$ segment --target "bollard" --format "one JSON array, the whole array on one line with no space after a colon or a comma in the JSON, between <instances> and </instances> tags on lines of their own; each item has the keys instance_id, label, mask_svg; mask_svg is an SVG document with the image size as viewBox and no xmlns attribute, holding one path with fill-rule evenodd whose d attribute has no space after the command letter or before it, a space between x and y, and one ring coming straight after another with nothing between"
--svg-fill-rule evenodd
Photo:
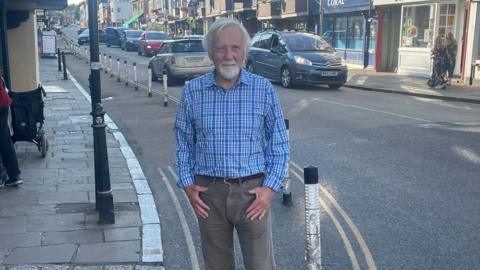
<instances>
[{"instance_id":1,"label":"bollard","mask_svg":"<svg viewBox=\"0 0 480 270\"><path fill-rule=\"evenodd\" d=\"M321 256L320 233L320 219L318 173L318 168L313 166L304 167L305 198L305 211L306 240L307 245L306 250L307 270L321 270Z\"/></svg>"},{"instance_id":2,"label":"bollard","mask_svg":"<svg viewBox=\"0 0 480 270\"><path fill-rule=\"evenodd\" d=\"M164 97L164 107L167 107L168 105L168 77L166 73L166 71L164 68L163 75L163 81Z\"/></svg>"},{"instance_id":3,"label":"bollard","mask_svg":"<svg viewBox=\"0 0 480 270\"><path fill-rule=\"evenodd\" d=\"M98 70L102 70L104 67L104 63L102 61L102 57L101 53L99 53L99 57L98 60L99 58L100 69Z\"/></svg>"},{"instance_id":4,"label":"bollard","mask_svg":"<svg viewBox=\"0 0 480 270\"><path fill-rule=\"evenodd\" d=\"M110 72L110 77L113 77L113 71L112 58L113 57L109 56L109 60Z\"/></svg>"},{"instance_id":5,"label":"bollard","mask_svg":"<svg viewBox=\"0 0 480 270\"><path fill-rule=\"evenodd\" d=\"M66 80L68 79L67 76L67 70L66 65L65 52L62 51L61 55L62 55L63 72L63 76L64 78L62 79Z\"/></svg>"},{"instance_id":6,"label":"bollard","mask_svg":"<svg viewBox=\"0 0 480 270\"><path fill-rule=\"evenodd\" d=\"M292 197L291 188L290 183L291 185L290 176L289 162L287 162L286 167L285 173L285 177L283 182L284 186L283 199L282 203L285 205L292 205ZM287 137L289 140L289 119L284 119L287 133Z\"/></svg>"},{"instance_id":7,"label":"bollard","mask_svg":"<svg viewBox=\"0 0 480 270\"><path fill-rule=\"evenodd\" d=\"M117 82L120 82L120 75L121 77L120 70L120 60L121 59L117 58Z\"/></svg>"},{"instance_id":8,"label":"bollard","mask_svg":"<svg viewBox=\"0 0 480 270\"><path fill-rule=\"evenodd\" d=\"M152 97L152 68L150 63L148 66L148 97Z\"/></svg>"},{"instance_id":9,"label":"bollard","mask_svg":"<svg viewBox=\"0 0 480 270\"><path fill-rule=\"evenodd\" d=\"M104 65L105 71L104 71L106 75L108 72L108 67L107 56L105 52L104 54Z\"/></svg>"},{"instance_id":10,"label":"bollard","mask_svg":"<svg viewBox=\"0 0 480 270\"><path fill-rule=\"evenodd\" d=\"M89 62L88 58L89 59L87 48L85 46L84 50L85 52L85 56L87 60L86 59L86 63L90 63Z\"/></svg>"},{"instance_id":11,"label":"bollard","mask_svg":"<svg viewBox=\"0 0 480 270\"><path fill-rule=\"evenodd\" d=\"M127 64L127 60L124 60L124 73L125 85L128 86L128 71Z\"/></svg>"},{"instance_id":12,"label":"bollard","mask_svg":"<svg viewBox=\"0 0 480 270\"><path fill-rule=\"evenodd\" d=\"M134 79L135 90L138 90L137 69L136 63L134 61L133 65Z\"/></svg>"},{"instance_id":13,"label":"bollard","mask_svg":"<svg viewBox=\"0 0 480 270\"><path fill-rule=\"evenodd\" d=\"M58 62L58 71L62 71L61 62L61 57L60 48L57 48Z\"/></svg>"}]
</instances>

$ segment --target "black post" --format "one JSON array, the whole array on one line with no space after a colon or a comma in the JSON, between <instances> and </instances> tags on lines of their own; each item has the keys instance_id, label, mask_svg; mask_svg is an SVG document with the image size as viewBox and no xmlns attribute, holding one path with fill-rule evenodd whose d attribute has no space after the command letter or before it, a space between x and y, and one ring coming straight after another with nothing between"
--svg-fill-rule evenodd
<instances>
[{"instance_id":1,"label":"black post","mask_svg":"<svg viewBox=\"0 0 480 270\"><path fill-rule=\"evenodd\" d=\"M62 71L61 56L60 48L57 48L58 64L58 71Z\"/></svg>"},{"instance_id":2,"label":"black post","mask_svg":"<svg viewBox=\"0 0 480 270\"><path fill-rule=\"evenodd\" d=\"M98 6L97 0L88 0L89 31L90 33L90 61L91 65L90 86L92 109L91 113L93 122L94 150L95 181L96 193L96 208L99 212L99 222L105 224L114 224L115 220L113 202L113 197L110 182L109 168L108 159L105 128L104 116L105 112L101 103L101 94L100 71L98 35L98 22L97 18Z\"/></svg>"},{"instance_id":3,"label":"black post","mask_svg":"<svg viewBox=\"0 0 480 270\"><path fill-rule=\"evenodd\" d=\"M65 52L62 51L61 55L62 59L63 71L63 79L66 80L68 79L67 74L67 69L66 65Z\"/></svg>"}]
</instances>

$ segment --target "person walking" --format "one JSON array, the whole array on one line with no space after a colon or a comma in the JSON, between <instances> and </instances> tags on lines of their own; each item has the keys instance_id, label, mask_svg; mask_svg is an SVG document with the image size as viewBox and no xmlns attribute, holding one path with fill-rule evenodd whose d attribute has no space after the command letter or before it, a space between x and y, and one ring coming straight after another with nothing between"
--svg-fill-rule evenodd
<instances>
[{"instance_id":1,"label":"person walking","mask_svg":"<svg viewBox=\"0 0 480 270\"><path fill-rule=\"evenodd\" d=\"M9 186L16 186L22 184L23 182L21 178L20 171L16 154L11 138L10 129L8 124L8 120L9 108L11 101L6 88L2 73L0 71L0 140L0 156L8 176L8 180L4 183L0 183L0 186L6 185Z\"/></svg>"},{"instance_id":2,"label":"person walking","mask_svg":"<svg viewBox=\"0 0 480 270\"><path fill-rule=\"evenodd\" d=\"M273 251L272 232L270 209L272 198L275 192L283 191L283 179L290 152L284 119L277 94L271 83L265 78L249 73L241 68L250 47L250 37L244 27L237 21L224 18L217 20L212 24L204 38L203 45L215 67L214 71L192 80L183 90L177 113L174 130L176 139L176 165L179 175L178 186L184 189L198 218L204 261L207 270L235 270L235 263L232 232L237 231L246 270L276 270Z\"/></svg>"},{"instance_id":3,"label":"person walking","mask_svg":"<svg viewBox=\"0 0 480 270\"><path fill-rule=\"evenodd\" d=\"M456 63L456 59L458 47L457 42L454 37L453 33L449 32L446 34L445 43L447 58L447 64L448 78L447 85L451 85L451 79L452 79Z\"/></svg>"},{"instance_id":4,"label":"person walking","mask_svg":"<svg viewBox=\"0 0 480 270\"><path fill-rule=\"evenodd\" d=\"M439 87L444 88L444 86L447 68L447 54L443 38L439 34L436 38L434 42L434 47L432 50L433 65L433 69L431 77L427 83L430 87Z\"/></svg>"}]
</instances>

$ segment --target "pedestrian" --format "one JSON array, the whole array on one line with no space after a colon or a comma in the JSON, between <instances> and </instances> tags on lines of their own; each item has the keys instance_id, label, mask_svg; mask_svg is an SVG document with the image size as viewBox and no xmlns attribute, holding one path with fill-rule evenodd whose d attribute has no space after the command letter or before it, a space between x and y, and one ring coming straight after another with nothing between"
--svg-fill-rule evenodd
<instances>
[{"instance_id":1,"label":"pedestrian","mask_svg":"<svg viewBox=\"0 0 480 270\"><path fill-rule=\"evenodd\" d=\"M451 79L452 79L456 63L456 59L458 47L457 42L454 37L453 33L449 32L446 35L445 42L447 57L447 64L448 78L447 85L451 85Z\"/></svg>"},{"instance_id":2,"label":"pedestrian","mask_svg":"<svg viewBox=\"0 0 480 270\"><path fill-rule=\"evenodd\" d=\"M434 42L434 47L432 50L433 65L433 69L431 77L427 83L430 87L441 88L445 87L444 83L447 81L445 80L447 69L447 54L444 42L443 37L439 35L436 38Z\"/></svg>"},{"instance_id":3,"label":"pedestrian","mask_svg":"<svg viewBox=\"0 0 480 270\"><path fill-rule=\"evenodd\" d=\"M11 103L11 100L8 94L3 77L3 74L0 70L0 139L0 156L8 176L8 180L4 183L0 183L0 186L6 185L9 186L16 186L22 184L23 182L21 178L18 162L16 154L11 137L10 129L8 123L9 107Z\"/></svg>"},{"instance_id":4,"label":"pedestrian","mask_svg":"<svg viewBox=\"0 0 480 270\"><path fill-rule=\"evenodd\" d=\"M273 251L270 205L275 192L283 191L284 187L282 183L290 150L283 116L278 97L271 83L264 78L241 69L250 46L250 37L244 27L237 21L224 18L217 20L212 24L204 38L203 45L215 67L213 71L191 81L183 90L174 128L176 139L176 164L179 175L178 185L185 191L198 219L205 265L207 270L235 270L235 264L233 242L233 233L236 229L243 254L245 270L276 270Z\"/></svg>"}]
</instances>

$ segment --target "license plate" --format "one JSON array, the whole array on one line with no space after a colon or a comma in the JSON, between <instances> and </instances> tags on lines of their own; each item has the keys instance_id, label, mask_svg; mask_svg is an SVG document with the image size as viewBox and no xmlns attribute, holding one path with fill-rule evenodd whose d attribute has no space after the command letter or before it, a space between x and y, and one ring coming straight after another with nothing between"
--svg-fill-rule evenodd
<instances>
[{"instance_id":1,"label":"license plate","mask_svg":"<svg viewBox=\"0 0 480 270\"><path fill-rule=\"evenodd\" d=\"M323 71L319 74L321 74L321 76L337 76L338 74L338 72L336 71Z\"/></svg>"},{"instance_id":2,"label":"license plate","mask_svg":"<svg viewBox=\"0 0 480 270\"><path fill-rule=\"evenodd\" d=\"M204 59L201 57L191 57L193 58L188 58L189 63L190 62L194 62L196 63L200 62L203 62Z\"/></svg>"}]
</instances>

